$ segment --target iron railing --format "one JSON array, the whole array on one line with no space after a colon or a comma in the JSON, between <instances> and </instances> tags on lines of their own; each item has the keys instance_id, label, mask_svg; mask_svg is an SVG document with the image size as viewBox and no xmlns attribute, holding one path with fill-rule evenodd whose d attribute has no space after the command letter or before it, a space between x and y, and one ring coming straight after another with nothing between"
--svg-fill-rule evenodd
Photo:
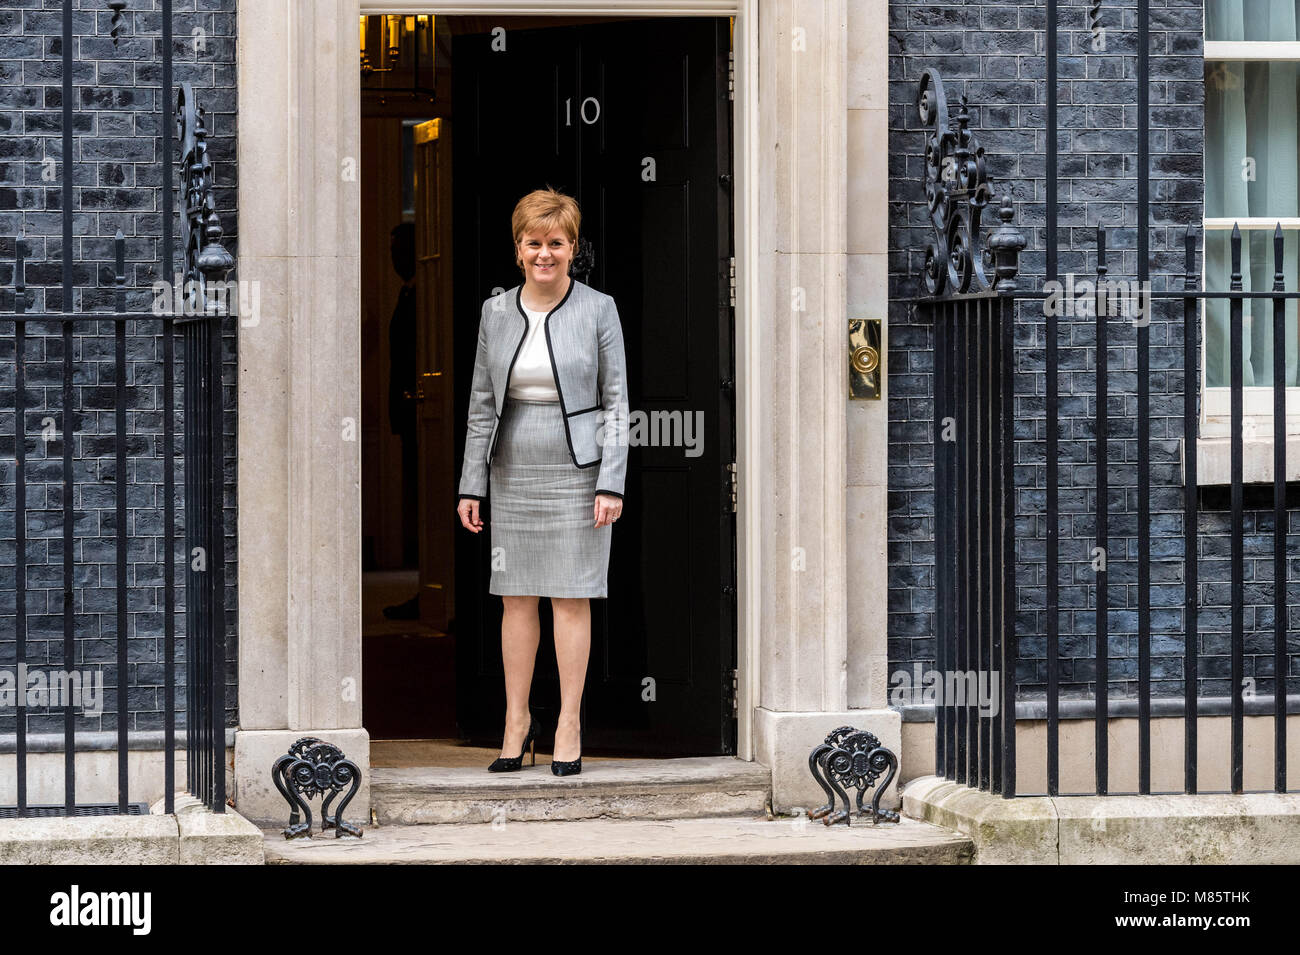
<instances>
[{"instance_id":1,"label":"iron railing","mask_svg":"<svg viewBox=\"0 0 1300 955\"><path fill-rule=\"evenodd\" d=\"M984 712L969 692L947 695L936 708L936 773L954 781L1010 797L1018 795L1016 702L1028 703L1018 671L1021 637L1044 638L1046 679L1040 714L1046 725L1046 793L1061 793L1060 489L1060 346L1059 297L1056 248L1054 41L1049 10L1047 250L1045 288L1033 292L1017 287L1017 257L1026 240L1010 226L1012 202L1003 198L1000 225L982 250L979 216L993 198L964 97L953 128L939 77L932 69L921 78L918 108L927 130L926 193L935 236L925 256L926 295L915 303L933 322L935 422L936 660L940 674L1000 673L998 712ZM1182 347L1182 679L1183 699L1158 698L1160 713L1183 715L1182 793L1202 792L1198 775L1200 681L1215 676L1201 660L1199 621L1203 597L1198 577L1198 522L1203 512L1198 488L1197 455L1201 303L1222 298L1229 302L1230 399L1230 629L1228 647L1230 735L1226 755L1230 791L1244 792L1245 648L1269 639L1273 682L1271 698L1249 699L1251 713L1273 716L1273 792L1287 792L1287 701L1286 412L1284 387L1273 388L1272 573L1271 628L1245 628L1243 382L1243 301L1271 300L1274 342L1285 342L1285 304L1300 293L1285 290L1281 224L1274 232L1274 279L1272 289L1243 291L1240 229L1233 228L1228 291L1199 289L1195 235L1186 232L1181 289L1150 291L1146 227L1137 228L1137 293L1148 320L1136 323L1136 483L1130 489L1136 498L1135 561L1121 555L1110 560L1136 564L1136 700L1111 701L1110 614L1106 553L1110 543L1108 461L1110 378L1111 321L1130 284L1109 279L1106 229L1097 226L1092 304L1095 326L1095 472L1094 618L1095 634L1091 706L1069 705L1090 715L1094 723L1094 794L1111 791L1110 718L1121 714L1137 716L1136 793L1152 793L1151 412L1150 318L1156 308L1181 309ZM1046 572L1041 584L1044 633L1018 634L1016 623L1026 585L1018 588L1016 527L1017 511L1015 329L1044 336L1045 488L1042 497ZM1147 151L1138 149L1138 222L1148 222ZM1145 3L1139 3L1139 78L1146 77ZM1285 382L1285 349L1274 348L1274 382ZM1139 108L1139 143L1146 142L1146 110Z\"/></svg>"},{"instance_id":2,"label":"iron railing","mask_svg":"<svg viewBox=\"0 0 1300 955\"><path fill-rule=\"evenodd\" d=\"M14 360L15 663L48 668L44 658L29 660L28 621L27 456L30 442L28 394L29 332L59 327L62 341L61 405L56 420L61 453L62 561L62 665L66 675L78 660L75 627L77 561L74 508L78 484L74 479L77 400L74 343L107 321L114 329L114 382L113 386L115 534L117 813L139 811L140 804L128 804L131 706L128 647L129 446L128 411L162 412L162 550L154 576L163 582L163 712L165 810L174 811L176 729L175 556L176 531L175 336L181 334L184 480L183 521L186 547L185 626L187 789L216 813L225 809L225 652L221 350L225 298L210 292L234 264L223 247L214 205L204 117L187 82L173 101L172 0L161 0L162 266L165 279L174 263L173 120L177 123L181 149L184 310L178 315L171 304L149 311L127 311L126 241L120 229L115 237L114 308L110 311L75 311L73 250L74 170L73 2L62 4L62 185L61 310L29 311L27 237L15 238L14 311L0 320L13 326ZM73 700L63 699L64 802L61 807L28 805L28 708L22 687L16 695L16 815L75 814L115 807L78 804L76 770L77 731ZM127 323L134 323L132 335L161 341L162 408L130 408L127 384ZM126 3L109 2L116 45Z\"/></svg>"}]
</instances>

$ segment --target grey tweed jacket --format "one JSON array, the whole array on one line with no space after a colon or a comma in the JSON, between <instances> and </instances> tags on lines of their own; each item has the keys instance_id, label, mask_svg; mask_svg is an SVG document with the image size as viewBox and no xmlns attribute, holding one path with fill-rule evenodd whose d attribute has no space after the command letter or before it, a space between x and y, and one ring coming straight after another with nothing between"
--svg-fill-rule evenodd
<instances>
[{"instance_id":1,"label":"grey tweed jacket","mask_svg":"<svg viewBox=\"0 0 1300 955\"><path fill-rule=\"evenodd\" d=\"M620 319L613 298L571 277L568 293L544 319L544 332L560 402L570 457L577 468L599 467L597 492L623 497L627 464L629 403L625 352ZM467 434L458 497L482 500L488 493L489 466L496 449L501 415L513 368L527 331L528 321L521 304L522 284L485 301L481 311L477 350L468 413Z\"/></svg>"}]
</instances>

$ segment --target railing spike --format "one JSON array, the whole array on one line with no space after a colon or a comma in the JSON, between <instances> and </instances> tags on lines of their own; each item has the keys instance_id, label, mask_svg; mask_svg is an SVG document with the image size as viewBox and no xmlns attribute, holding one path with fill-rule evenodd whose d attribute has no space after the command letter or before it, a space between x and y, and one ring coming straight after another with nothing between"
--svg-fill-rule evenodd
<instances>
[{"instance_id":1,"label":"railing spike","mask_svg":"<svg viewBox=\"0 0 1300 955\"><path fill-rule=\"evenodd\" d=\"M1096 230L1097 253L1096 258L1096 268L1097 282L1094 296L1096 304L1096 313L1099 317L1104 314L1104 310L1108 305L1105 293L1102 288L1102 282L1108 271L1107 261L1106 232L1105 227L1099 223Z\"/></svg>"},{"instance_id":2,"label":"railing spike","mask_svg":"<svg viewBox=\"0 0 1300 955\"><path fill-rule=\"evenodd\" d=\"M1279 220L1275 228L1274 237L1274 249L1275 269L1273 291L1285 291L1285 284L1283 268L1284 241L1282 228Z\"/></svg>"},{"instance_id":3,"label":"railing spike","mask_svg":"<svg viewBox=\"0 0 1300 955\"><path fill-rule=\"evenodd\" d=\"M1241 259L1241 234L1238 223L1234 222L1230 240L1231 256L1231 262L1230 291L1242 291Z\"/></svg>"}]
</instances>

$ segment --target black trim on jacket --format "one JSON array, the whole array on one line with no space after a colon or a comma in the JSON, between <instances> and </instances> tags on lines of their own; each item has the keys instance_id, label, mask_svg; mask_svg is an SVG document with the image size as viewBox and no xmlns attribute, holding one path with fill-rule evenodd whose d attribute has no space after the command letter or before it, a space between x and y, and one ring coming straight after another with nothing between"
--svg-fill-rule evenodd
<instances>
[{"instance_id":1,"label":"black trim on jacket","mask_svg":"<svg viewBox=\"0 0 1300 955\"><path fill-rule=\"evenodd\" d=\"M573 464L580 469L590 468L601 463L603 456L585 465L578 463L576 453L573 447L567 418L571 416L567 409L559 377L557 373L552 344L549 332L549 319L568 299L578 280L571 278L569 289L563 299L548 313L544 322L544 329L549 357L564 420L564 427L566 442ZM516 300L520 314L524 315L522 304L522 284L517 291ZM507 391L509 382L509 374L507 380Z\"/></svg>"},{"instance_id":2,"label":"black trim on jacket","mask_svg":"<svg viewBox=\"0 0 1300 955\"><path fill-rule=\"evenodd\" d=\"M502 402L509 400L509 387L514 367L529 329L529 320L522 305L522 290L525 284L521 282L516 291L516 311L523 322L524 328L508 369L506 381L502 393ZM551 316L568 301L578 281L570 276L569 286L561 300L548 312L544 320L544 331L546 335L548 352L552 373L562 410L564 406L563 398L550 341L548 324ZM565 435L571 458L576 466L576 454L573 450L566 422ZM494 455L500 435L499 427L489 454L489 462ZM502 416L497 412L498 421Z\"/></svg>"},{"instance_id":3,"label":"black trim on jacket","mask_svg":"<svg viewBox=\"0 0 1300 955\"><path fill-rule=\"evenodd\" d=\"M570 284L561 300L548 312L543 322L548 354L564 423L566 444L573 464L582 469L594 467L603 463L603 455L586 464L579 464L571 439L568 418L602 409L605 405L599 404L578 410L568 411L557 371L549 328L550 318L569 300L579 280L570 277ZM530 321L522 305L523 282L516 289L515 301L516 311L523 323L523 330L507 371L506 381L502 392L503 402L509 400L509 386L518 357L528 333ZM497 421L496 433L487 460L491 460L499 443L501 411L494 411ZM623 501L625 494L608 489L598 488L594 493L614 496ZM487 499L476 495L457 493L457 501L469 499L481 502Z\"/></svg>"}]
</instances>

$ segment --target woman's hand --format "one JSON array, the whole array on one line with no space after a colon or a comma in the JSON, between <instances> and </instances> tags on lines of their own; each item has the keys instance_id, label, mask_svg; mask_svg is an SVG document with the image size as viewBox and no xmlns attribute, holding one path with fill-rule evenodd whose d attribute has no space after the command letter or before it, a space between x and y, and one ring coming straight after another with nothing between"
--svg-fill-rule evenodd
<instances>
[{"instance_id":1,"label":"woman's hand","mask_svg":"<svg viewBox=\"0 0 1300 955\"><path fill-rule=\"evenodd\" d=\"M611 524L621 515L623 501L618 496L603 494L596 494L594 508L595 528Z\"/></svg>"},{"instance_id":2,"label":"woman's hand","mask_svg":"<svg viewBox=\"0 0 1300 955\"><path fill-rule=\"evenodd\" d=\"M462 498L458 504L457 512L464 527L474 533L482 531L482 522L479 517L479 501L471 498Z\"/></svg>"}]
</instances>

